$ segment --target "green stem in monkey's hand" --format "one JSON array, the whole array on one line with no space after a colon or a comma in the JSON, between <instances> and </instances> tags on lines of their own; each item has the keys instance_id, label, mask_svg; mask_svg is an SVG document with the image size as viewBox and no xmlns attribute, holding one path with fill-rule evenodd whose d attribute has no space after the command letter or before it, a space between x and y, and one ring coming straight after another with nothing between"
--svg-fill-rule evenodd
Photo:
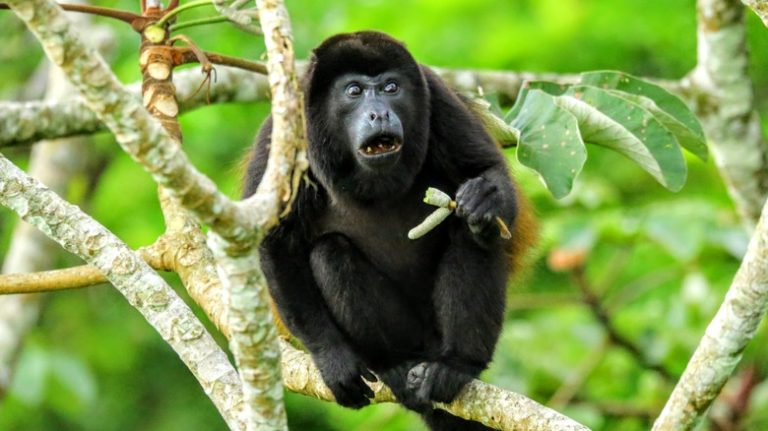
<instances>
[{"instance_id":1,"label":"green stem in monkey's hand","mask_svg":"<svg viewBox=\"0 0 768 431\"><path fill-rule=\"evenodd\" d=\"M429 215L417 226L411 229L408 233L408 238L412 240L418 239L436 227L450 215L456 207L457 203L451 199L449 195L438 189L430 187L426 190L424 202L439 208ZM504 239L511 239L511 233L505 222L501 218L497 216L495 220L500 232L500 236Z\"/></svg>"},{"instance_id":2,"label":"green stem in monkey's hand","mask_svg":"<svg viewBox=\"0 0 768 431\"><path fill-rule=\"evenodd\" d=\"M438 225L452 213L452 210L448 208L440 207L426 217L420 224L413 228L408 233L408 238L412 240L418 239L433 229Z\"/></svg>"}]
</instances>

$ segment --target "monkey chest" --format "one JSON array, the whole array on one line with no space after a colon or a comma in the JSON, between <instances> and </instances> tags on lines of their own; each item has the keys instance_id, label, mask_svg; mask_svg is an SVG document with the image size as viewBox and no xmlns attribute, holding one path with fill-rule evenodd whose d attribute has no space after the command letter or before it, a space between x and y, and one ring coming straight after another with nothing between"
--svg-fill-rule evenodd
<instances>
[{"instance_id":1,"label":"monkey chest","mask_svg":"<svg viewBox=\"0 0 768 431\"><path fill-rule=\"evenodd\" d=\"M434 208L417 202L411 205L401 205L366 207L347 204L331 204L318 220L316 237L331 233L338 233L347 237L370 264L396 281L408 284L423 283L432 278L440 256L444 250L445 234L440 228L415 241L408 239L407 234L410 229L420 223Z\"/></svg>"}]
</instances>

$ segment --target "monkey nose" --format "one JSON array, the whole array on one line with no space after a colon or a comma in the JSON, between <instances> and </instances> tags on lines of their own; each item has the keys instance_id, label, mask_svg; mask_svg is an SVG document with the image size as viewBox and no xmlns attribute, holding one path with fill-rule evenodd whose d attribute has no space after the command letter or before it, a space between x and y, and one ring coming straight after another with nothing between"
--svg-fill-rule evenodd
<instances>
[{"instance_id":1,"label":"monkey nose","mask_svg":"<svg viewBox=\"0 0 768 431\"><path fill-rule=\"evenodd\" d=\"M388 110L384 110L379 112L374 111L370 111L368 114L368 118L371 123L378 121L376 120L383 121L389 121L390 117L390 114Z\"/></svg>"}]
</instances>

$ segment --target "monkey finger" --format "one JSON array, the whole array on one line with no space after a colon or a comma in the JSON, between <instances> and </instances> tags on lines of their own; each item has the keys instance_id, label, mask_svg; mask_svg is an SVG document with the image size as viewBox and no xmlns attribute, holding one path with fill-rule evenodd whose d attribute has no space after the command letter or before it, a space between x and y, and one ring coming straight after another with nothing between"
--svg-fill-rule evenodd
<instances>
[{"instance_id":1,"label":"monkey finger","mask_svg":"<svg viewBox=\"0 0 768 431\"><path fill-rule=\"evenodd\" d=\"M456 194L456 201L459 202L464 201L470 196L477 193L482 187L477 178L471 179L465 182L461 185L459 187Z\"/></svg>"},{"instance_id":2,"label":"monkey finger","mask_svg":"<svg viewBox=\"0 0 768 431\"><path fill-rule=\"evenodd\" d=\"M499 205L496 199L486 199L479 204L474 210L473 213L477 216L480 221L486 222L490 222L493 217L497 213L496 209Z\"/></svg>"},{"instance_id":3,"label":"monkey finger","mask_svg":"<svg viewBox=\"0 0 768 431\"><path fill-rule=\"evenodd\" d=\"M376 382L379 380L377 376L374 373L367 369L363 369L361 375L366 381L371 382Z\"/></svg>"},{"instance_id":4,"label":"monkey finger","mask_svg":"<svg viewBox=\"0 0 768 431\"><path fill-rule=\"evenodd\" d=\"M343 406L355 409L359 409L369 404L369 400L363 396L361 396L359 391L352 390L343 384L340 384L332 391L337 402L337 403Z\"/></svg>"},{"instance_id":5,"label":"monkey finger","mask_svg":"<svg viewBox=\"0 0 768 431\"><path fill-rule=\"evenodd\" d=\"M357 379L357 382L355 382L355 385L359 391L364 397L369 398L373 398L375 394L374 393L372 389L361 379Z\"/></svg>"},{"instance_id":6,"label":"monkey finger","mask_svg":"<svg viewBox=\"0 0 768 431\"><path fill-rule=\"evenodd\" d=\"M495 186L491 185L491 187L483 187L468 194L461 199L458 204L463 207L471 213L476 212L487 202L493 203L497 200L492 197L496 192Z\"/></svg>"}]
</instances>

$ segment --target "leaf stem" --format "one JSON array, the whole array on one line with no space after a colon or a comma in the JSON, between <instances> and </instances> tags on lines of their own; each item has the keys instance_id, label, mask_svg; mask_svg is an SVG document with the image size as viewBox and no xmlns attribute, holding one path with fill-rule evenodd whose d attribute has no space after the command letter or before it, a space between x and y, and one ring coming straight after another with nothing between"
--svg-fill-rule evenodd
<instances>
[{"instance_id":1,"label":"leaf stem","mask_svg":"<svg viewBox=\"0 0 768 431\"><path fill-rule=\"evenodd\" d=\"M184 4L176 8L165 13L156 23L156 25L161 26L165 25L171 18L184 11L198 7L209 5L213 5L212 0L195 0Z\"/></svg>"},{"instance_id":2,"label":"leaf stem","mask_svg":"<svg viewBox=\"0 0 768 431\"><path fill-rule=\"evenodd\" d=\"M209 24L213 24L228 21L227 17L219 15L220 16L214 16L191 20L182 22L178 22L170 26L170 32L178 31L184 28Z\"/></svg>"}]
</instances>

